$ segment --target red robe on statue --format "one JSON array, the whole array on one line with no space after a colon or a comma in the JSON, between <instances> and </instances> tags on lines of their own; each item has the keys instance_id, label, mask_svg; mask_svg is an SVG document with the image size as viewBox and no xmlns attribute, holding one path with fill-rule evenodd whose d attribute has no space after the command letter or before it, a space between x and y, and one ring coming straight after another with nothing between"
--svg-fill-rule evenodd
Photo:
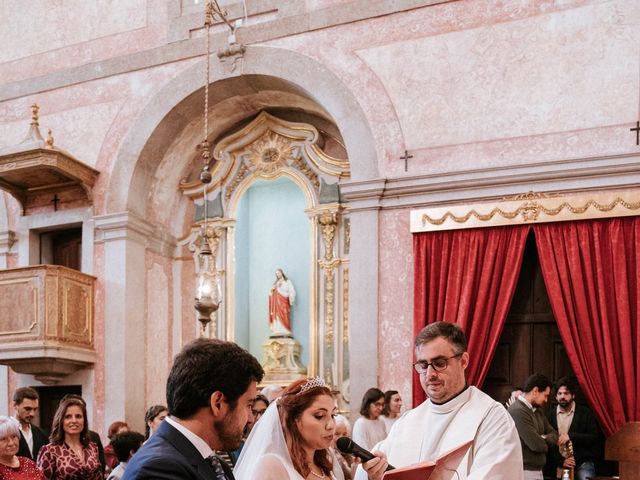
<instances>
[{"instance_id":1,"label":"red robe on statue","mask_svg":"<svg viewBox=\"0 0 640 480\"><path fill-rule=\"evenodd\" d=\"M291 307L289 301L289 297L279 293L277 289L272 289L269 298L269 323L272 328L277 319L283 327L290 332L291 331L290 312Z\"/></svg>"}]
</instances>

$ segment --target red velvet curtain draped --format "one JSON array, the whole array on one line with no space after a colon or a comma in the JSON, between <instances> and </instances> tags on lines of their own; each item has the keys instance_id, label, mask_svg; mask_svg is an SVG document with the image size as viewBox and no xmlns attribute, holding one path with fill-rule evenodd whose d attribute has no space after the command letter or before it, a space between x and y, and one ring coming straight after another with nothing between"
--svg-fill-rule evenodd
<instances>
[{"instance_id":1,"label":"red velvet curtain draped","mask_svg":"<svg viewBox=\"0 0 640 480\"><path fill-rule=\"evenodd\" d=\"M529 226L516 226L419 233L414 235L414 327L415 333L428 324L442 320L458 323L464 331L468 340L468 350L472 359L467 372L470 384L481 386L489 367L502 331L518 278ZM414 405L421 403L425 397L416 373L413 384L413 397Z\"/></svg>"},{"instance_id":2,"label":"red velvet curtain draped","mask_svg":"<svg viewBox=\"0 0 640 480\"><path fill-rule=\"evenodd\" d=\"M640 216L602 220L541 224L534 227L543 275L559 330L573 368L585 394L598 417L607 435L611 435L627 422L640 420L640 356L637 351L640 344L640 331L638 317L640 302L639 282L640 276Z\"/></svg>"}]
</instances>

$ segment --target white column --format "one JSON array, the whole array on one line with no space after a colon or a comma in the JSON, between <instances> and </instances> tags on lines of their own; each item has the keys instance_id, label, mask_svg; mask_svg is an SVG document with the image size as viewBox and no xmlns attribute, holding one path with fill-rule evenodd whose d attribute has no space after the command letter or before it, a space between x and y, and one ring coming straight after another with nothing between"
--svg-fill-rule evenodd
<instances>
[{"instance_id":1,"label":"white column","mask_svg":"<svg viewBox=\"0 0 640 480\"><path fill-rule=\"evenodd\" d=\"M125 420L134 430L143 431L144 426L145 392L145 297L146 293L145 282L146 273L145 258L146 247L153 232L152 227L143 220L129 212L94 217L96 236L96 243L104 242L104 323L105 339L104 362L105 370L104 427L116 420Z\"/></svg>"},{"instance_id":2,"label":"white column","mask_svg":"<svg viewBox=\"0 0 640 480\"><path fill-rule=\"evenodd\" d=\"M379 331L378 302L379 220L380 200L385 184L384 180L370 181L341 185L341 192L348 201L348 211L350 219L350 268L349 295L349 342L350 404L352 412L357 413L364 392L369 388L378 386L379 359L378 354Z\"/></svg>"}]
</instances>

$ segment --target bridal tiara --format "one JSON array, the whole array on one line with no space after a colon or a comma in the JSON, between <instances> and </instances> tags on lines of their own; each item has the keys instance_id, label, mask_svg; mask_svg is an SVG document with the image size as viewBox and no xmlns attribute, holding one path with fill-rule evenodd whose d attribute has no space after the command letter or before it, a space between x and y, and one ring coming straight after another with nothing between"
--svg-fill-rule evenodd
<instances>
[{"instance_id":1,"label":"bridal tiara","mask_svg":"<svg viewBox=\"0 0 640 480\"><path fill-rule=\"evenodd\" d=\"M301 394L311 389L318 387L326 387L326 385L323 379L319 377L315 377L308 379L302 386L299 392L297 393Z\"/></svg>"}]
</instances>

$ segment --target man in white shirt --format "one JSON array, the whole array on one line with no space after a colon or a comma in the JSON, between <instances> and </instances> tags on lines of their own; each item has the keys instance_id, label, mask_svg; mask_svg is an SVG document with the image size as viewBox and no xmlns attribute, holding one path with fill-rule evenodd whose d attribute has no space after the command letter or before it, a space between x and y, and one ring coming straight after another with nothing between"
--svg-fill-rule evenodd
<instances>
[{"instance_id":1,"label":"man in white shirt","mask_svg":"<svg viewBox=\"0 0 640 480\"><path fill-rule=\"evenodd\" d=\"M417 361L413 366L420 375L421 385L429 398L419 406L403 415L392 427L388 437L377 446L376 457L359 467L356 479L380 480L389 463L398 468L433 459L466 443L472 443L459 464L451 465L460 480L523 480L522 457L519 439L513 422L503 406L476 388L466 383L465 372L469 362L465 335L457 325L445 322L436 322L422 329L416 338L415 347Z\"/></svg>"},{"instance_id":2,"label":"man in white shirt","mask_svg":"<svg viewBox=\"0 0 640 480\"><path fill-rule=\"evenodd\" d=\"M248 352L231 342L201 338L190 343L176 356L167 381L166 396L169 413L158 429L129 462L123 480L174 480L178 479L201 480L234 480L230 468L214 454L214 450L232 451L238 449L242 441L244 429L251 413L252 402L256 395L256 383L261 381L264 373L260 363Z\"/></svg>"},{"instance_id":3,"label":"man in white shirt","mask_svg":"<svg viewBox=\"0 0 640 480\"><path fill-rule=\"evenodd\" d=\"M29 387L17 388L14 393L13 398L14 417L20 424L20 432L19 449L17 455L29 458L36 461L38 453L41 447L49 442L47 433L38 427L32 424L32 422L39 409L39 397L37 391Z\"/></svg>"}]
</instances>

